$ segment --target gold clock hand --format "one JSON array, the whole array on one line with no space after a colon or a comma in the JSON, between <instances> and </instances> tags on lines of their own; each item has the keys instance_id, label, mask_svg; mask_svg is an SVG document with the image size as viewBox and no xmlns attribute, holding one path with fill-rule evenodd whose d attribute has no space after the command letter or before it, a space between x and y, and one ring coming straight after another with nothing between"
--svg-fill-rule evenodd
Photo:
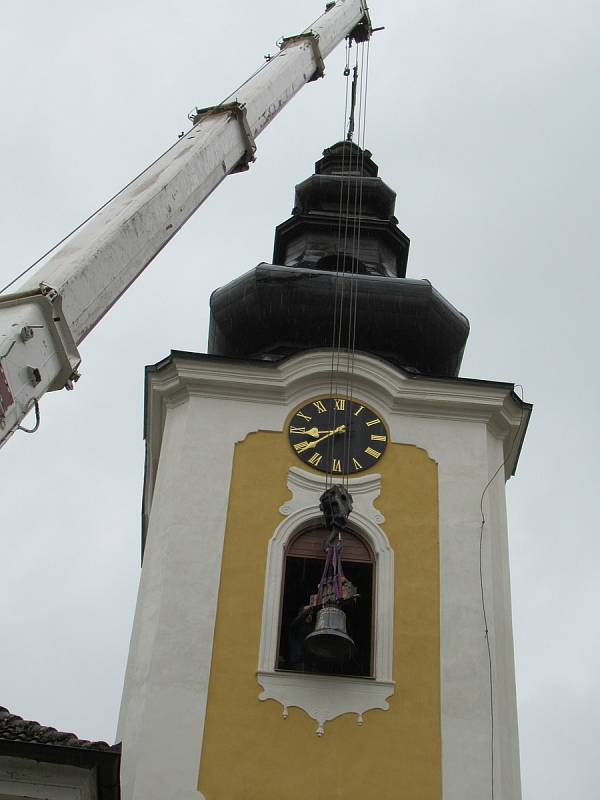
<instances>
[{"instance_id":1,"label":"gold clock hand","mask_svg":"<svg viewBox=\"0 0 600 800\"><path fill-rule=\"evenodd\" d=\"M328 431L326 434L315 441L308 444L310 447L314 447L321 442L339 433L343 433L346 429L346 425L339 425L336 429Z\"/></svg>"},{"instance_id":2,"label":"gold clock hand","mask_svg":"<svg viewBox=\"0 0 600 800\"><path fill-rule=\"evenodd\" d=\"M318 438L320 434L327 434L332 435L333 431L329 429L323 430L319 430L316 426L307 430L303 431L304 434L310 436L314 438Z\"/></svg>"},{"instance_id":3,"label":"gold clock hand","mask_svg":"<svg viewBox=\"0 0 600 800\"><path fill-rule=\"evenodd\" d=\"M346 428L346 425L342 425L333 430L327 431L325 435L314 441L310 442L301 442L294 445L294 449L299 453L301 453L309 449L313 449L321 442L327 439L336 434L345 432Z\"/></svg>"}]
</instances>

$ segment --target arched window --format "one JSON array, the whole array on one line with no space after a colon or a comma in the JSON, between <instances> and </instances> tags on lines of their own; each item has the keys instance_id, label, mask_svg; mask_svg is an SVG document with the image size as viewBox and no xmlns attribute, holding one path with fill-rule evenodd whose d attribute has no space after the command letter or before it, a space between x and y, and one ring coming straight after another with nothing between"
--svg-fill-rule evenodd
<instances>
[{"instance_id":1,"label":"arched window","mask_svg":"<svg viewBox=\"0 0 600 800\"><path fill-rule=\"evenodd\" d=\"M323 529L319 500L325 486L322 478L295 467L289 467L288 486L291 496L279 510L285 519L277 526L268 544L260 644L258 658L257 680L262 688L258 696L261 701L274 700L281 704L284 718L292 706L302 709L318 723L317 734L322 735L325 723L343 714L354 713L359 723L367 710L389 708L388 699L396 689L392 677L394 634L394 553L380 524L386 521L374 504L381 492L380 475L365 475L352 478L348 483L354 505L342 557L344 572L358 588L357 617L348 621L348 629L359 648L356 663L335 675L311 672L291 663L287 630L300 609L315 592L323 567L323 545L328 532Z\"/></svg>"},{"instance_id":2,"label":"arched window","mask_svg":"<svg viewBox=\"0 0 600 800\"><path fill-rule=\"evenodd\" d=\"M356 651L352 660L343 665L326 666L312 662L307 656L304 646L305 637L314 630L316 611L310 608L310 596L316 594L325 563L325 544L330 535L330 531L320 526L313 525L304 529L291 539L286 548L284 557L277 658L277 669L292 672L334 674L362 677L369 677L374 675L374 599L375 581L373 552L364 538L354 531L347 531L343 533L341 557L345 576L358 589L358 597L344 605L348 635L354 640Z\"/></svg>"}]
</instances>

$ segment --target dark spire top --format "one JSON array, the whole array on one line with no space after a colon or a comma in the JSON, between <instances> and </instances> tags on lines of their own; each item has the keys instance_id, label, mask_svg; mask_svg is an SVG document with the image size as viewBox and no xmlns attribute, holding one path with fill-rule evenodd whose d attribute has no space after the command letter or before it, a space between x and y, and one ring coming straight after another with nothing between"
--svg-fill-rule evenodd
<instances>
[{"instance_id":1,"label":"dark spire top","mask_svg":"<svg viewBox=\"0 0 600 800\"><path fill-rule=\"evenodd\" d=\"M341 269L350 272L357 258L358 273L393 277L405 277L410 240L398 227L398 221L394 215L396 195L377 175L379 171L368 150L362 150L354 142L340 142L325 150L322 158L315 165L315 174L296 186L292 217L277 227L275 235L273 260L275 264L313 269ZM345 220L340 238L340 215ZM356 252L360 236L360 252Z\"/></svg>"},{"instance_id":2,"label":"dark spire top","mask_svg":"<svg viewBox=\"0 0 600 800\"><path fill-rule=\"evenodd\" d=\"M376 355L412 372L441 376L457 376L469 330L469 322L426 281L405 279L410 241L400 229L394 214L396 193L381 180L370 152L347 140L327 148L315 166L315 173L296 186L292 216L275 229L273 264L262 264L212 294L208 353L232 357L275 360L306 349L331 347L333 342L333 312L337 298L354 296L356 315L356 349ZM336 319L342 330L348 323L349 306L347 302Z\"/></svg>"},{"instance_id":3,"label":"dark spire top","mask_svg":"<svg viewBox=\"0 0 600 800\"><path fill-rule=\"evenodd\" d=\"M354 175L362 177L378 177L378 166L371 159L372 153L366 149L362 149L353 142L341 141L323 151L323 157L315 163L315 175Z\"/></svg>"}]
</instances>

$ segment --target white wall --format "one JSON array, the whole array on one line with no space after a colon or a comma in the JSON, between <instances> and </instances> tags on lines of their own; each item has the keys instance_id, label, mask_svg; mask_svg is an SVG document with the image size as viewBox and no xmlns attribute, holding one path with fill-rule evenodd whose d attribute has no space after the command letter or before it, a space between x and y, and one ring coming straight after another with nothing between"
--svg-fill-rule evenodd
<instances>
[{"instance_id":1,"label":"white wall","mask_svg":"<svg viewBox=\"0 0 600 800\"><path fill-rule=\"evenodd\" d=\"M149 377L147 436L149 451L146 506L150 521L117 737L123 740L122 783L124 800L198 799L197 787L230 476L235 443L256 429L281 431L287 414L309 396L330 394L331 355L324 351L311 351L276 365L238 363L225 360L181 358ZM509 385L409 378L381 360L359 355L354 366L354 394L379 410L388 424L392 441L413 444L425 449L439 466L441 602L441 669L443 776L444 800L480 800L491 795L491 734L489 669L483 622L479 567L480 499L486 483L506 457L515 460L506 444L518 429L523 415L511 396ZM496 800L520 800L520 791L503 468L484 497L487 521L484 532L483 573L493 665Z\"/></svg>"}]
</instances>

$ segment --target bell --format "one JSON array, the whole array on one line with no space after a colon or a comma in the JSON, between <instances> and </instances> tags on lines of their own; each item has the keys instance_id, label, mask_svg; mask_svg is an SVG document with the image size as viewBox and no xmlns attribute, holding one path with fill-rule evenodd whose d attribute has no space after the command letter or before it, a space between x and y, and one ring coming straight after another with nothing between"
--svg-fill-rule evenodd
<instances>
[{"instance_id":1,"label":"bell","mask_svg":"<svg viewBox=\"0 0 600 800\"><path fill-rule=\"evenodd\" d=\"M304 640L304 649L307 656L316 661L325 664L343 664L351 660L355 653L356 649L355 643L346 631L346 615L342 610L334 606L326 606L318 610L315 628Z\"/></svg>"}]
</instances>

